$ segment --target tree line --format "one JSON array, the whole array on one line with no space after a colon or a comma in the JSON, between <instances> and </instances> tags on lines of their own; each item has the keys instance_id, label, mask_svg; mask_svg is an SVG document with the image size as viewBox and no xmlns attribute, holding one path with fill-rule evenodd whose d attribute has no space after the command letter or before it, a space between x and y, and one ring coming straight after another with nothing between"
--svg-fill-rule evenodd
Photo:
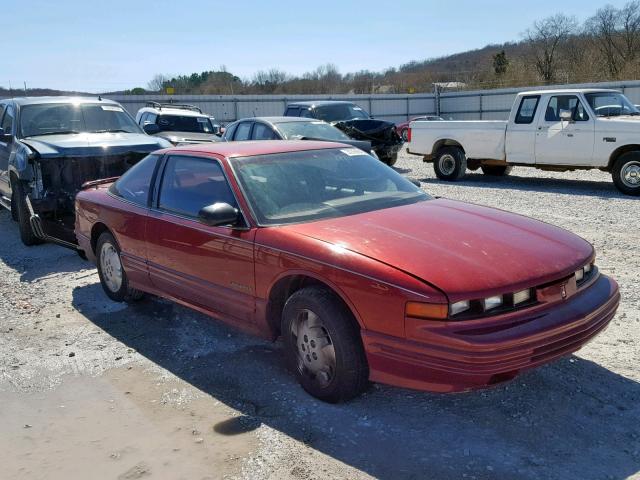
<instances>
[{"instance_id":1,"label":"tree line","mask_svg":"<svg viewBox=\"0 0 640 480\"><path fill-rule=\"evenodd\" d=\"M432 91L434 83L454 82L467 88L494 88L543 84L591 82L640 78L640 0L632 0L619 8L607 4L581 24L572 16L558 14L535 21L519 41L500 45L492 45L476 50L445 57L412 62L380 72L364 71L342 74L334 64L322 65L302 75L292 75L277 68L257 72L250 78L241 78L227 71L225 67L210 71L176 76L161 74L154 76L145 89L140 88L128 93L171 92L178 94L259 94L408 93Z\"/></svg>"}]
</instances>

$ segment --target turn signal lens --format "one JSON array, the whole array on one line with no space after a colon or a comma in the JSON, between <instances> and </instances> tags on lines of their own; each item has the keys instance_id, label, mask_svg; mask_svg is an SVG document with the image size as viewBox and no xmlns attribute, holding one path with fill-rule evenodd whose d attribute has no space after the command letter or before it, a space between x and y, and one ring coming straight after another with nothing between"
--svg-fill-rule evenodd
<instances>
[{"instance_id":1,"label":"turn signal lens","mask_svg":"<svg viewBox=\"0 0 640 480\"><path fill-rule=\"evenodd\" d=\"M527 301L530 300L531 296L531 289L527 289L517 292L516 291L513 295L513 304L516 305Z\"/></svg>"},{"instance_id":2,"label":"turn signal lens","mask_svg":"<svg viewBox=\"0 0 640 480\"><path fill-rule=\"evenodd\" d=\"M486 298L483 300L484 310L487 311L498 307L502 305L503 303L503 298L500 294L499 296L495 296Z\"/></svg>"},{"instance_id":3,"label":"turn signal lens","mask_svg":"<svg viewBox=\"0 0 640 480\"><path fill-rule=\"evenodd\" d=\"M416 302L407 302L405 312L406 316L415 318L430 319L437 319L439 320L446 319L448 314L448 306L444 304L432 304Z\"/></svg>"},{"instance_id":4,"label":"turn signal lens","mask_svg":"<svg viewBox=\"0 0 640 480\"><path fill-rule=\"evenodd\" d=\"M465 311L469 309L470 307L470 302L468 301L460 301L450 305L450 313L452 316Z\"/></svg>"}]
</instances>

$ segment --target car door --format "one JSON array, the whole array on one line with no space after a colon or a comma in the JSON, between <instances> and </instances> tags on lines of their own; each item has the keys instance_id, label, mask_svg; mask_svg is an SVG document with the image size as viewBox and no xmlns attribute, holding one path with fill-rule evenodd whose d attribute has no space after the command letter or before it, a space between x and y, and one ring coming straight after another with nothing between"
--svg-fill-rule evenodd
<instances>
[{"instance_id":1,"label":"car door","mask_svg":"<svg viewBox=\"0 0 640 480\"><path fill-rule=\"evenodd\" d=\"M577 165L590 166L593 161L593 153L595 137L595 122L589 115L584 105L576 95L553 95L548 100L545 106L545 110L540 112L536 136L535 152L536 164ZM571 111L571 120L561 120L562 111Z\"/></svg>"},{"instance_id":2,"label":"car door","mask_svg":"<svg viewBox=\"0 0 640 480\"><path fill-rule=\"evenodd\" d=\"M165 161L154 201L147 222L147 240L148 266L151 280L155 287L168 295L198 308L223 316L222 320L231 318L242 326L251 327L255 312L254 245L255 230L247 227L208 226L198 220L198 213L203 207L219 202L225 202L239 208L222 166L218 159L184 155L169 155Z\"/></svg>"},{"instance_id":3,"label":"car door","mask_svg":"<svg viewBox=\"0 0 640 480\"><path fill-rule=\"evenodd\" d=\"M536 115L540 101L540 95L530 95L521 97L515 116L509 120L506 131L505 144L506 160L511 163L526 164L534 164L536 159L535 154L535 145L537 133L537 128L535 122Z\"/></svg>"},{"instance_id":4,"label":"car door","mask_svg":"<svg viewBox=\"0 0 640 480\"><path fill-rule=\"evenodd\" d=\"M263 123L259 122L255 122L253 128L251 136L251 140L281 140L280 135L275 132L270 125Z\"/></svg>"},{"instance_id":5,"label":"car door","mask_svg":"<svg viewBox=\"0 0 640 480\"><path fill-rule=\"evenodd\" d=\"M8 198L10 194L10 184L8 168L11 151L13 147L12 142L8 137L4 139L0 139L0 194ZM13 134L13 127L15 115L13 106L9 104L0 104L0 127L2 127L5 133Z\"/></svg>"},{"instance_id":6,"label":"car door","mask_svg":"<svg viewBox=\"0 0 640 480\"><path fill-rule=\"evenodd\" d=\"M243 121L238 124L235 131L233 138L234 141L245 141L251 139L251 133L253 122L251 121Z\"/></svg>"}]
</instances>

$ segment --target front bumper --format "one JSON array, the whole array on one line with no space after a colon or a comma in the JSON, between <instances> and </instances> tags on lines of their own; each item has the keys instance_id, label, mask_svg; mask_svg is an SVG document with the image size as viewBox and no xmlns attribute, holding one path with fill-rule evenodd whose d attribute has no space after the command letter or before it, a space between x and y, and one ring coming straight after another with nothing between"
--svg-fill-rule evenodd
<instances>
[{"instance_id":1,"label":"front bumper","mask_svg":"<svg viewBox=\"0 0 640 480\"><path fill-rule=\"evenodd\" d=\"M619 304L620 298L617 282L602 274L593 284L564 301L516 312L509 315L464 322L424 322L412 332L411 337L420 336L420 341L410 340L364 331L362 336L370 368L372 381L403 387L438 392L458 392L486 387L512 379L520 373L576 351L605 329L614 316Z\"/></svg>"}]
</instances>

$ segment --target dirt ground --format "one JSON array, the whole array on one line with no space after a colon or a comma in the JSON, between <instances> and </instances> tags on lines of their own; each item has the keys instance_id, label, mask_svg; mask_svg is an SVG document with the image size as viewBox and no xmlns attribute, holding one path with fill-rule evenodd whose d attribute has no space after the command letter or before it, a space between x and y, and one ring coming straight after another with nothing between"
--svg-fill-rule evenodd
<instances>
[{"instance_id":1,"label":"dirt ground","mask_svg":"<svg viewBox=\"0 0 640 480\"><path fill-rule=\"evenodd\" d=\"M0 214L0 478L13 479L206 479L462 479L607 479L640 478L640 259L639 199L621 196L603 172L546 173L518 167L509 178L493 179L474 172L457 184L441 183L417 157L403 156L396 166L399 172L419 180L429 193L506 209L570 229L595 244L599 268L619 281L623 299L618 313L608 329L578 353L491 390L457 395L437 395L375 385L363 396L345 405L326 405L304 394L283 366L281 346L240 334L206 317L166 301L150 298L131 306L113 303L103 294L94 268L70 251L51 245L24 248L7 211Z\"/></svg>"}]
</instances>

